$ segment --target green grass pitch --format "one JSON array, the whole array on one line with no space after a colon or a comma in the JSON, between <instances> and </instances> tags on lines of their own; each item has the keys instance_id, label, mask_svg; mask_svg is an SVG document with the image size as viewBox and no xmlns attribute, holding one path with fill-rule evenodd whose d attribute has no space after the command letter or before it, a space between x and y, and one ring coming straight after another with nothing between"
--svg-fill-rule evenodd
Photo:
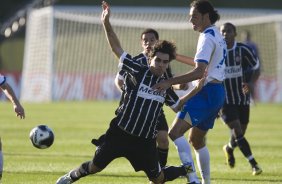
<instances>
[{"instance_id":1,"label":"green grass pitch","mask_svg":"<svg viewBox=\"0 0 282 184\"><path fill-rule=\"evenodd\" d=\"M114 115L114 110L119 102L73 102L37 104L23 104L26 112L26 120L19 120L16 118L10 103L1 103L0 134L1 136L4 155L4 171L2 181L3 184L54 184L57 178L86 161L92 159L95 148L90 142L93 137L97 137L107 129L110 121ZM235 152L236 160L236 167L233 169L228 168L225 162L222 147L228 140L229 130L220 120L216 120L215 127L208 133L207 144L210 151L211 161L211 173L212 183L217 184L233 184L237 183L252 184L282 183L282 104L258 104L251 107L251 121L246 136L250 144L255 157L263 169L263 173L258 176L252 176L250 167L238 148ZM75 183L82 184L108 184L112 183L127 184L143 184L148 182L143 172L135 173L131 166L124 158L113 161L104 171L99 174L83 178ZM29 131L35 126L41 124L46 124L53 129L55 136L54 144L48 149L40 150L33 147L29 139ZM168 164L173 165L179 165L180 163L176 150L170 141L170 147ZM172 122L175 115L170 109L166 108L165 109L168 122ZM181 178L169 183L185 183L185 178Z\"/></svg>"}]
</instances>

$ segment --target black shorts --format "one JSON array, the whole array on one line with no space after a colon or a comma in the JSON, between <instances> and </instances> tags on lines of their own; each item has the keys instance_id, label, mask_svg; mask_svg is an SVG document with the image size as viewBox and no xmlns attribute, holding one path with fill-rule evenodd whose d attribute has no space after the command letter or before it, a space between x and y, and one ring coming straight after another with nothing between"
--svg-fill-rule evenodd
<instances>
[{"instance_id":1,"label":"black shorts","mask_svg":"<svg viewBox=\"0 0 282 184\"><path fill-rule=\"evenodd\" d=\"M158 118L158 123L156 129L159 131L163 131L161 130L166 131L168 132L168 124L164 113L163 110L162 110Z\"/></svg>"},{"instance_id":2,"label":"black shorts","mask_svg":"<svg viewBox=\"0 0 282 184\"><path fill-rule=\"evenodd\" d=\"M106 133L105 140L98 148L95 153L93 160L94 164L101 169L103 169L112 161L117 158L121 157L125 157L132 165L136 172L142 170L145 172L148 178L156 178L160 175L161 170L158 159L157 151L156 146L156 139L144 139L139 137L133 136L127 133L118 127L113 127L113 126L108 129Z\"/></svg>"},{"instance_id":3,"label":"black shorts","mask_svg":"<svg viewBox=\"0 0 282 184\"><path fill-rule=\"evenodd\" d=\"M228 123L235 120L239 119L241 124L247 124L249 123L250 105L240 105L224 104L222 108L222 114L221 116L224 122L227 123Z\"/></svg>"}]
</instances>

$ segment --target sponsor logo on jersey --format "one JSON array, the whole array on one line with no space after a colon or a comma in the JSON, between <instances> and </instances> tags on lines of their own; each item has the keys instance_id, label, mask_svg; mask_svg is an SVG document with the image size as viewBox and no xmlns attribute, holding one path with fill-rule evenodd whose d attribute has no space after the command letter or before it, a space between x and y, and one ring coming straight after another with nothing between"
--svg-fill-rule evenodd
<instances>
[{"instance_id":1,"label":"sponsor logo on jersey","mask_svg":"<svg viewBox=\"0 0 282 184\"><path fill-rule=\"evenodd\" d=\"M236 78L242 76L242 70L241 66L229 66L225 68L225 77L228 78Z\"/></svg>"},{"instance_id":2,"label":"sponsor logo on jersey","mask_svg":"<svg viewBox=\"0 0 282 184\"><path fill-rule=\"evenodd\" d=\"M165 99L165 95L167 95L163 91L161 92L154 90L148 86L143 84L142 83L139 87L138 91L137 96L141 97L145 99L149 99L157 101L161 103L164 103Z\"/></svg>"}]
</instances>

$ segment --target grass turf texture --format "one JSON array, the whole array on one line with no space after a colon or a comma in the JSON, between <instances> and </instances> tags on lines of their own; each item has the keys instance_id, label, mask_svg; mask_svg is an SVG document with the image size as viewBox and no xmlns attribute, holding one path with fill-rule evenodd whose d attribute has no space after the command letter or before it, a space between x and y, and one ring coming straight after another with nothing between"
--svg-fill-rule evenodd
<instances>
[{"instance_id":1,"label":"grass turf texture","mask_svg":"<svg viewBox=\"0 0 282 184\"><path fill-rule=\"evenodd\" d=\"M4 171L2 180L2 184L54 184L57 178L86 161L92 159L95 148L90 142L93 137L97 137L107 129L110 121L114 115L114 111L117 106L118 102L73 102L42 104L23 104L26 111L26 120L18 120L13 112L12 106L9 102L1 104L0 132L4 155ZM217 184L233 184L242 183L251 184L282 183L282 136L281 132L282 128L282 104L258 104L251 108L251 118L248 130L246 136L252 148L253 154L263 169L263 173L258 176L252 176L250 166L238 149L235 151L236 163L235 169L231 169L226 166L222 147L228 140L229 132L226 126L219 120L216 121L214 129L208 133L207 142L211 158L211 173L212 183ZM77 182L79 184L107 184L111 183L130 184L143 184L148 182L143 172L135 173L133 169L125 159L121 158L114 161L102 172L94 176L85 177ZM35 126L41 124L46 124L53 129L55 136L54 144L48 149L40 150L33 147L29 139L29 131ZM180 163L176 150L170 141L170 147L168 164L173 165L179 165ZM166 108L165 109L168 122L172 122L175 115L170 109ZM185 178L180 178L170 183L185 183Z\"/></svg>"}]
</instances>

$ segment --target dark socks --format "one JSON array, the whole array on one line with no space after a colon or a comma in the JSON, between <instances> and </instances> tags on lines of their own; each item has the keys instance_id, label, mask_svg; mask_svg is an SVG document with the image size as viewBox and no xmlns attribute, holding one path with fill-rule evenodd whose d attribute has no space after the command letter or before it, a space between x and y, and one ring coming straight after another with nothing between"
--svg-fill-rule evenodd
<instances>
[{"instance_id":1,"label":"dark socks","mask_svg":"<svg viewBox=\"0 0 282 184\"><path fill-rule=\"evenodd\" d=\"M238 138L236 141L238 146L243 154L249 161L252 166L258 165L257 164L257 163L253 157L252 158L252 154L249 143L247 141L244 137L240 137L242 138Z\"/></svg>"},{"instance_id":2,"label":"dark socks","mask_svg":"<svg viewBox=\"0 0 282 184\"><path fill-rule=\"evenodd\" d=\"M89 166L90 162L91 161L86 162L82 164L81 165L80 167L71 171L70 176L71 177L73 181L76 181L83 177L84 177L90 174L89 170Z\"/></svg>"},{"instance_id":3,"label":"dark socks","mask_svg":"<svg viewBox=\"0 0 282 184\"><path fill-rule=\"evenodd\" d=\"M168 153L168 149L165 149L157 148L158 152L159 160L161 167L162 168L166 166L167 162Z\"/></svg>"}]
</instances>

